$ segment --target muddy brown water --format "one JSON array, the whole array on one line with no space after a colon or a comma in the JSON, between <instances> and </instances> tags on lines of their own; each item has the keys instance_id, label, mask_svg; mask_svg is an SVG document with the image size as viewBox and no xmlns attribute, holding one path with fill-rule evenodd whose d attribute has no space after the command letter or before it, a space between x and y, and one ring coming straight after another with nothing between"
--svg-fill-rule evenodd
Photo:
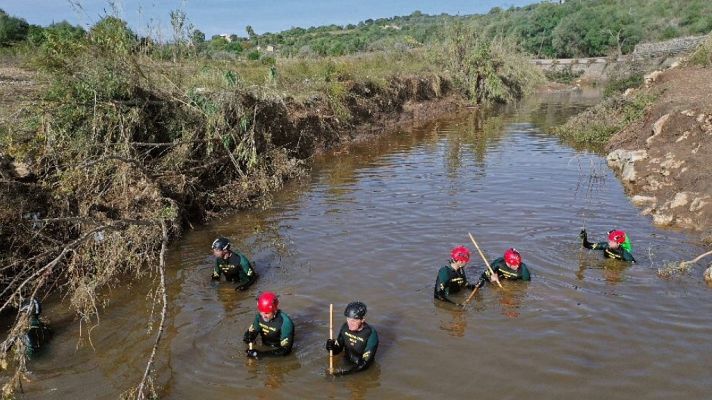
<instances>
[{"instance_id":1,"label":"muddy brown water","mask_svg":"<svg viewBox=\"0 0 712 400\"><path fill-rule=\"evenodd\" d=\"M511 399L701 399L710 397L712 357L710 291L696 275L661 281L655 271L668 260L688 259L702 250L688 235L656 228L632 206L600 155L575 150L546 134L546 130L598 99L585 93L541 96L484 117L474 112L396 133L318 159L309 177L289 184L266 209L242 212L190 232L171 248L168 273L170 310L157 371L162 397L170 399L254 398L258 399L319 398L386 399L447 398ZM113 399L139 380L153 340L153 332L147 333L149 281L113 290L113 300L88 340L77 347L79 327L60 305L48 305L44 312L58 332L47 352L30 364L33 371L23 399ZM432 289L437 269L447 261L450 248L461 243L474 250L466 235L471 230L490 259L512 246L518 247L534 275L530 283L505 282L503 290L486 287L464 313L433 302ZM326 376L327 358L323 346L328 334L328 303L335 303L336 330L342 322L345 303L358 299L368 304L368 321L377 329L381 340L374 367L362 374L336 379ZM283 359L245 360L242 334L255 315L255 296L264 289L280 293L281 308L296 321L296 345L293 354ZM226 235L255 262L262 278L247 292L235 292L231 283L210 284L210 245L216 235ZM593 238L602 238L606 230L618 226L629 231L639 263L629 266L603 260L600 253L580 250L577 234L584 223ZM467 274L474 279L484 265L474 252Z\"/></svg>"}]
</instances>

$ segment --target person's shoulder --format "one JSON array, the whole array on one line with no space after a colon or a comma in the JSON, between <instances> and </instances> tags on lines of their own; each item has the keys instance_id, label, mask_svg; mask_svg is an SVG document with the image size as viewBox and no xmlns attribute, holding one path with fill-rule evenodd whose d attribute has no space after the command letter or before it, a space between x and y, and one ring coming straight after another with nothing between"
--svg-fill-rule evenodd
<instances>
[{"instance_id":1,"label":"person's shoulder","mask_svg":"<svg viewBox=\"0 0 712 400\"><path fill-rule=\"evenodd\" d=\"M281 310L279 310L279 313L283 319L283 320L288 321L291 323L293 321L289 315L283 311Z\"/></svg>"},{"instance_id":2,"label":"person's shoulder","mask_svg":"<svg viewBox=\"0 0 712 400\"><path fill-rule=\"evenodd\" d=\"M443 265L445 266L440 267L438 271L438 275L447 275L451 269L448 265Z\"/></svg>"},{"instance_id":3,"label":"person's shoulder","mask_svg":"<svg viewBox=\"0 0 712 400\"><path fill-rule=\"evenodd\" d=\"M491 266L499 266L503 264L504 264L504 259L503 257L499 257L497 258L491 262Z\"/></svg>"},{"instance_id":4,"label":"person's shoulder","mask_svg":"<svg viewBox=\"0 0 712 400\"><path fill-rule=\"evenodd\" d=\"M370 337L374 336L377 338L378 336L376 328L371 325L367 323L366 323L364 328L365 330L366 328L368 337Z\"/></svg>"}]
</instances>

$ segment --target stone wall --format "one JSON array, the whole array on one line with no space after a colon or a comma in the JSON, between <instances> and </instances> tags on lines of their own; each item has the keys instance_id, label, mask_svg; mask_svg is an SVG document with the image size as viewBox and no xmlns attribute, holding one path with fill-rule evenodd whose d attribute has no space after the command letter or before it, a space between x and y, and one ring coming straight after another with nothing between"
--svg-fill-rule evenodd
<instances>
[{"instance_id":1,"label":"stone wall","mask_svg":"<svg viewBox=\"0 0 712 400\"><path fill-rule=\"evenodd\" d=\"M652 43L643 43L636 45L632 54L633 57L645 57L667 55L674 55L689 51L703 43L710 36L690 36L688 37L684 37L672 39L667 41Z\"/></svg>"},{"instance_id":2,"label":"stone wall","mask_svg":"<svg viewBox=\"0 0 712 400\"><path fill-rule=\"evenodd\" d=\"M681 59L683 53L689 52L711 36L697 36L678 38L658 43L644 43L636 46L633 53L617 57L601 57L566 59L534 59L530 62L544 71L562 71L570 68L574 72L584 72L580 79L587 80L606 80L612 76L621 75L620 71L629 70L645 73L658 69L665 69Z\"/></svg>"}]
</instances>

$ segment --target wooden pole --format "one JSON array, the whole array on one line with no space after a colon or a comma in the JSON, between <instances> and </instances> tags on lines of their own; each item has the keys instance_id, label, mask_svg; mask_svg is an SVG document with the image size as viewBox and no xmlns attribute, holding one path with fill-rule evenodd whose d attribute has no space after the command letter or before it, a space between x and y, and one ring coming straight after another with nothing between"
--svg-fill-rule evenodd
<instances>
[{"instance_id":1,"label":"wooden pole","mask_svg":"<svg viewBox=\"0 0 712 400\"><path fill-rule=\"evenodd\" d=\"M333 304L330 304L330 314L329 333L329 337L332 341L333 339ZM333 350L329 350L329 374L333 374L334 369L333 368Z\"/></svg>"},{"instance_id":2,"label":"wooden pole","mask_svg":"<svg viewBox=\"0 0 712 400\"><path fill-rule=\"evenodd\" d=\"M472 234L468 232L468 234L471 240L475 246L480 255L484 261L490 273L490 274L494 274L494 272L491 267L474 238ZM497 280L498 285L501 289L502 286L501 283Z\"/></svg>"},{"instance_id":3,"label":"wooden pole","mask_svg":"<svg viewBox=\"0 0 712 400\"><path fill-rule=\"evenodd\" d=\"M465 306L469 303L476 293L478 291L479 287L478 285L471 293L463 304L463 306Z\"/></svg>"}]
</instances>

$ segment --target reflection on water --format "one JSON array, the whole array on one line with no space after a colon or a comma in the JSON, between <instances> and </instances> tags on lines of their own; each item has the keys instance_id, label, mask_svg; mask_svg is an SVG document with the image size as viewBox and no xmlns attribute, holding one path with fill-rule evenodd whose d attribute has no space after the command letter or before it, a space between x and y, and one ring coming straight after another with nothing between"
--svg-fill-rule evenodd
<instances>
[{"instance_id":1,"label":"reflection on water","mask_svg":"<svg viewBox=\"0 0 712 400\"><path fill-rule=\"evenodd\" d=\"M668 260L687 259L701 250L684 235L655 228L628 201L620 184L605 166L594 172L590 166L606 165L598 154L572 149L545 133L571 114L596 101L595 94L555 94L493 111L475 111L350 147L348 152L316 159L312 174L277 193L270 209L244 211L189 233L170 251L169 298L171 305L158 371L167 399L255 398L259 399L324 398L380 399L425 398L534 398L621 399L674 399L707 398L712 386L709 374L711 347L712 304L698 300L710 295L704 284L690 279L658 280L654 270ZM85 346L75 351L76 333L60 325L48 357L32 362L35 380L25 387L28 398L56 399L77 398L112 399L138 381L152 341L146 330L148 281L127 290L116 289L117 301L112 303L92 337L96 352ZM454 245L470 245L466 232L471 231L490 260L513 246L520 250L533 275L531 283L505 282L503 290L489 285L480 290L465 312L432 301L434 277ZM343 322L342 307L357 299L369 305L368 320L379 332L380 344L375 365L361 374L335 379L327 375L328 357L323 345L328 335L329 303L335 304L335 326ZM280 307L296 321L294 354L282 359L245 360L242 334L255 315L255 298L262 289L280 294ZM217 235L226 235L255 262L261 279L246 292L235 292L231 284L210 285L210 244ZM633 234L638 262L630 266L602 259L600 252L582 251L577 234L582 227L596 234L618 226ZM485 266L474 258L466 274L476 278ZM53 320L60 307L45 311Z\"/></svg>"}]
</instances>

